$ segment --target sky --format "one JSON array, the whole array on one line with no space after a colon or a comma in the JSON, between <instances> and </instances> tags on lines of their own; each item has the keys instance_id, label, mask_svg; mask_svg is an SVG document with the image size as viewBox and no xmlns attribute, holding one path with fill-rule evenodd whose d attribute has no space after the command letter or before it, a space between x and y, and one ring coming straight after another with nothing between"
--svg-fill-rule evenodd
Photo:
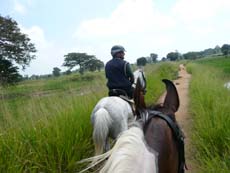
<instances>
[{"instance_id":1,"label":"sky","mask_svg":"<svg viewBox=\"0 0 230 173\"><path fill-rule=\"evenodd\" d=\"M150 52L158 54L159 60L170 52L186 53L190 51L201 51L208 48L213 48L217 45L229 44L230 40L230 0L94 0L0 0L0 15L4 16L9 16L17 22L21 32L27 34L37 49L36 59L31 61L30 65L20 74L27 75L34 75L51 74L54 67L58 67L63 71L68 70L62 66L64 59L64 55L73 52L85 53L92 55L106 63L111 57L110 52L112 45L121 45L125 47L126 51L125 60L131 63L135 63L138 58L150 56Z\"/></svg>"}]
</instances>

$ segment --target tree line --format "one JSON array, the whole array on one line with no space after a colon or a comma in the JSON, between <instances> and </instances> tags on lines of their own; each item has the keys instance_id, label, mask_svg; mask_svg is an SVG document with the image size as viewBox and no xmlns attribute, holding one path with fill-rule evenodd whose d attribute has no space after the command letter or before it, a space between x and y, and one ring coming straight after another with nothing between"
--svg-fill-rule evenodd
<instances>
[{"instance_id":1,"label":"tree line","mask_svg":"<svg viewBox=\"0 0 230 173\"><path fill-rule=\"evenodd\" d=\"M214 48L209 48L202 51L196 51L198 52L193 51L182 54L177 51L168 53L166 56L161 59L161 61L175 61L184 59L189 60L195 60L201 58L203 58L209 56L223 55L226 56L230 55L230 44L223 44L222 47L218 46L218 45ZM157 61L158 55L154 53L151 53L149 57L142 57L138 58L136 63L140 66L144 66L148 63L156 63Z\"/></svg>"},{"instance_id":2,"label":"tree line","mask_svg":"<svg viewBox=\"0 0 230 173\"><path fill-rule=\"evenodd\" d=\"M17 22L8 16L4 17L0 15L0 85L12 84L22 80L23 78L19 73L19 67L25 69L35 57L36 50L35 46L27 35L22 33L19 28ZM62 74L71 74L74 67L77 67L77 71L81 74L84 74L85 71L100 71L104 67L104 63L93 55L89 55L85 53L72 52L64 55L64 63L61 65L68 68L68 70L64 72L61 72L61 69L57 67L54 67L52 73L53 76L59 76ZM201 58L206 56L222 54L226 56L230 54L230 45L225 43L222 47L216 46L214 49L210 48L203 51L197 52L189 52L181 55L178 51L168 53L167 56L162 58L162 61L171 60L169 61L174 61L182 59L194 59ZM137 59L137 65L146 65L146 63L156 63L158 56L156 53L152 53L147 57L141 57ZM36 80L39 76L33 75ZM44 76L48 77L51 76L50 74Z\"/></svg>"}]
</instances>

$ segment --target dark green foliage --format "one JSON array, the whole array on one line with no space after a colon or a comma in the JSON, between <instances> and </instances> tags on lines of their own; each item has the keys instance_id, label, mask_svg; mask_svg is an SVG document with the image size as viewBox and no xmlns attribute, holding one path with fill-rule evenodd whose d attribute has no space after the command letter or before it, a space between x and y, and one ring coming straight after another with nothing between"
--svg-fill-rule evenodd
<instances>
[{"instance_id":1,"label":"dark green foliage","mask_svg":"<svg viewBox=\"0 0 230 173\"><path fill-rule=\"evenodd\" d=\"M31 54L37 52L34 46L31 42L30 44L30 39L25 34L21 33L21 32L16 21L15 21L9 17L2 17L0 14L0 61L1 65L0 78L0 84L13 83L17 82L21 77L18 72L18 67L13 66L13 63L20 65L24 70L26 65L29 65L30 61L35 58L35 55Z\"/></svg>"},{"instance_id":2,"label":"dark green foliage","mask_svg":"<svg viewBox=\"0 0 230 173\"><path fill-rule=\"evenodd\" d=\"M211 48L205 49L205 50L200 52L201 56L204 57L218 54L221 54L221 50L219 46L217 46L213 49Z\"/></svg>"},{"instance_id":3,"label":"dark green foliage","mask_svg":"<svg viewBox=\"0 0 230 173\"><path fill-rule=\"evenodd\" d=\"M22 79L22 77L18 72L18 67L14 66L13 65L11 61L7 60L1 60L0 58L0 85L12 84L18 82Z\"/></svg>"},{"instance_id":4,"label":"dark green foliage","mask_svg":"<svg viewBox=\"0 0 230 173\"><path fill-rule=\"evenodd\" d=\"M67 70L64 74L69 75L72 73L71 70Z\"/></svg>"},{"instance_id":5,"label":"dark green foliage","mask_svg":"<svg viewBox=\"0 0 230 173\"><path fill-rule=\"evenodd\" d=\"M101 61L95 58L92 58L92 59L86 62L85 64L85 68L89 70L90 71L96 71L96 70L100 71L102 67L103 68L104 67L104 63Z\"/></svg>"},{"instance_id":6,"label":"dark green foliage","mask_svg":"<svg viewBox=\"0 0 230 173\"><path fill-rule=\"evenodd\" d=\"M164 56L162 59L162 61L166 61L167 60Z\"/></svg>"},{"instance_id":7,"label":"dark green foliage","mask_svg":"<svg viewBox=\"0 0 230 173\"><path fill-rule=\"evenodd\" d=\"M221 54L221 50L220 46L217 45L213 50L213 48L209 48L202 51L194 52L195 51L188 52L184 54L183 55L184 59L188 59L193 60L206 57L210 56L219 55Z\"/></svg>"},{"instance_id":8,"label":"dark green foliage","mask_svg":"<svg viewBox=\"0 0 230 173\"><path fill-rule=\"evenodd\" d=\"M72 52L74 53L69 53L66 55L64 55L65 59L64 60L63 66L69 67L69 69L71 69L76 66L79 65L80 67L81 68L83 64L83 62L84 62L92 58L92 57L88 55L85 53L76 53Z\"/></svg>"},{"instance_id":9,"label":"dark green foliage","mask_svg":"<svg viewBox=\"0 0 230 173\"><path fill-rule=\"evenodd\" d=\"M150 56L152 62L156 62L158 57L158 55L154 53L151 53Z\"/></svg>"},{"instance_id":10,"label":"dark green foliage","mask_svg":"<svg viewBox=\"0 0 230 173\"><path fill-rule=\"evenodd\" d=\"M200 52L190 52L183 54L184 59L188 59L193 60L200 58L201 56Z\"/></svg>"},{"instance_id":11,"label":"dark green foliage","mask_svg":"<svg viewBox=\"0 0 230 173\"><path fill-rule=\"evenodd\" d=\"M230 45L228 44L224 44L221 48L221 50L224 56L225 55L229 55L230 53Z\"/></svg>"},{"instance_id":12,"label":"dark green foliage","mask_svg":"<svg viewBox=\"0 0 230 173\"><path fill-rule=\"evenodd\" d=\"M37 51L32 43L30 43L30 39L25 34L21 33L21 32L17 25L17 22L13 20L9 17L3 18L5 17L0 16L0 59L7 59L11 61L14 61L25 68L26 65L29 65L30 61L35 58L35 55L31 55L31 53L35 53Z\"/></svg>"},{"instance_id":13,"label":"dark green foliage","mask_svg":"<svg viewBox=\"0 0 230 173\"><path fill-rule=\"evenodd\" d=\"M63 66L69 67L69 70L77 66L79 66L79 70L80 74L83 74L85 70L95 71L96 69L100 70L104 66L103 62L99 60L93 55L88 55L85 53L78 53L72 52L74 53L69 53L66 55L64 55L65 59L64 60Z\"/></svg>"},{"instance_id":14,"label":"dark green foliage","mask_svg":"<svg viewBox=\"0 0 230 173\"><path fill-rule=\"evenodd\" d=\"M179 56L179 53L177 52L171 52L167 54L167 59L171 60L169 61L174 61L178 60Z\"/></svg>"},{"instance_id":15,"label":"dark green foliage","mask_svg":"<svg viewBox=\"0 0 230 173\"><path fill-rule=\"evenodd\" d=\"M58 77L59 75L60 77L60 73L61 71L58 67L54 67L53 70L53 72L52 72L54 76Z\"/></svg>"},{"instance_id":16,"label":"dark green foliage","mask_svg":"<svg viewBox=\"0 0 230 173\"><path fill-rule=\"evenodd\" d=\"M140 57L142 58L138 58L137 61L137 66L145 66L147 62L146 58L144 57Z\"/></svg>"}]
</instances>

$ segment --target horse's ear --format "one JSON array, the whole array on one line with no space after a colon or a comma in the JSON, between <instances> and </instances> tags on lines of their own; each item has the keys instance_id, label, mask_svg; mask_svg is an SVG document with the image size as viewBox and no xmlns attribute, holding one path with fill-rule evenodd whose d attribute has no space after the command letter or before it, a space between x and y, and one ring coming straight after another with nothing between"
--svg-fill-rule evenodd
<instances>
[{"instance_id":1,"label":"horse's ear","mask_svg":"<svg viewBox=\"0 0 230 173\"><path fill-rule=\"evenodd\" d=\"M165 79L161 80L165 83L167 92L164 102L164 107L171 109L174 113L175 112L178 110L180 102L179 104L179 98L177 90L175 86L172 81Z\"/></svg>"},{"instance_id":2,"label":"horse's ear","mask_svg":"<svg viewBox=\"0 0 230 173\"><path fill-rule=\"evenodd\" d=\"M136 110L145 109L146 107L144 99L144 95L141 89L141 86L139 78L138 77L136 84L136 86L134 90L134 99Z\"/></svg>"}]
</instances>

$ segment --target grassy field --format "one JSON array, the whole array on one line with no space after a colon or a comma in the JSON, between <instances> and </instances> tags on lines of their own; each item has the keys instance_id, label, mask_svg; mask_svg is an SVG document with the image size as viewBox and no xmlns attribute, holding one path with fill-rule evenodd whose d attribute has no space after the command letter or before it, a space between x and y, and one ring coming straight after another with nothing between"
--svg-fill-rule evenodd
<instances>
[{"instance_id":1,"label":"grassy field","mask_svg":"<svg viewBox=\"0 0 230 173\"><path fill-rule=\"evenodd\" d=\"M97 92L93 92L94 90L84 94L80 94L86 89L77 88L81 91L76 93L75 88L70 89L65 92L58 92L55 90L52 94L46 95L33 95L5 99L1 99L0 113L1 117L1 129L0 150L1 154L0 163L0 172L72 172L79 169L79 165L76 165L76 162L86 156L92 155L93 151L91 137L91 129L90 118L89 116L93 107L99 99L99 98L106 93L97 86Z\"/></svg>"},{"instance_id":2,"label":"grassy field","mask_svg":"<svg viewBox=\"0 0 230 173\"><path fill-rule=\"evenodd\" d=\"M0 172L15 173L27 172L31 173L36 172L52 173L75 172L79 171L84 165L80 165L75 162L93 155L94 150L91 136L92 134L92 127L90 123L90 115L93 108L99 99L107 95L106 81L104 76L104 72L98 72L96 73L88 73L83 76L76 74L46 80L26 81L16 86L5 88L0 88ZM148 88L146 97L148 104L153 104L165 89L161 80L162 78L175 79L177 75L177 64L173 63L160 63L151 65L145 67Z\"/></svg>"},{"instance_id":3,"label":"grassy field","mask_svg":"<svg viewBox=\"0 0 230 173\"><path fill-rule=\"evenodd\" d=\"M230 111L229 107L230 103L230 90L224 88L224 84L226 81L230 81L230 75L229 71L230 67L230 58L223 58L219 57L217 58L205 59L198 61L194 63L189 63L187 68L192 75L192 79L190 87L190 96L191 100L190 105L190 111L193 117L193 131L192 142L196 150L195 159L199 168L200 172L211 173L216 172L221 173L230 172L230 127Z\"/></svg>"}]
</instances>

